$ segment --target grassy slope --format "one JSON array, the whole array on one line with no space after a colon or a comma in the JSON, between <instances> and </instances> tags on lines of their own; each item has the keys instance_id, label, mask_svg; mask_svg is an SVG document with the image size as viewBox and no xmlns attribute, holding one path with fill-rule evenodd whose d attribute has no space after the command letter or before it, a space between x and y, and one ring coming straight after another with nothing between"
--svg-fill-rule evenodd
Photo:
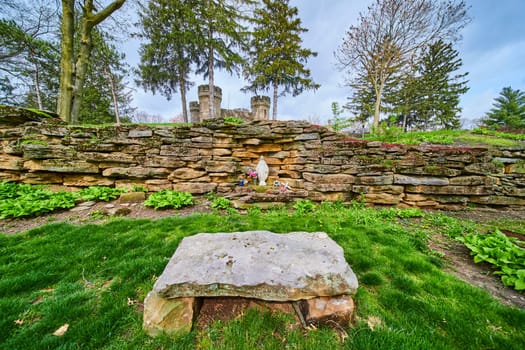
<instances>
[{"instance_id":1,"label":"grassy slope","mask_svg":"<svg viewBox=\"0 0 525 350\"><path fill-rule=\"evenodd\" d=\"M504 307L483 291L472 287L443 272L440 259L428 252L424 240L424 227L438 227L443 220L427 219L412 228L399 224L393 210L348 209L332 206L307 215L290 214L283 210L271 211L263 215L198 215L157 220L116 220L103 225L73 226L65 223L49 225L20 235L0 237L0 349L100 348L115 349L364 349L521 349L525 341L525 311ZM250 312L243 318L227 324L218 324L205 332L195 332L174 340L164 338L150 339L141 330L142 316L134 302L142 301L183 237L200 232L241 231L251 229L265 229L277 232L324 230L344 248L346 258L358 276L361 285L357 295L358 319L356 326L348 330L349 339L341 344L332 330L324 328L306 333L287 329L285 318ZM71 326L62 338L51 334L66 322ZM461 222L446 220L446 224L457 230L465 229ZM370 325L379 322L372 330Z\"/></svg>"}]
</instances>

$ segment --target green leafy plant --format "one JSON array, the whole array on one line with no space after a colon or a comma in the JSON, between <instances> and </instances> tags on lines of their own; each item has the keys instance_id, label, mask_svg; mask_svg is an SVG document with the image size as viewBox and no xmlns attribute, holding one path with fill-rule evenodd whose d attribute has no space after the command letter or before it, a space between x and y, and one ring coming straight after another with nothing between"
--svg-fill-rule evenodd
<instances>
[{"instance_id":1,"label":"green leafy plant","mask_svg":"<svg viewBox=\"0 0 525 350\"><path fill-rule=\"evenodd\" d=\"M211 206L214 209L221 209L225 210L226 209L231 208L232 204L230 200L224 197L218 197L212 201Z\"/></svg>"},{"instance_id":2,"label":"green leafy plant","mask_svg":"<svg viewBox=\"0 0 525 350\"><path fill-rule=\"evenodd\" d=\"M39 186L6 182L0 183L0 219L12 218L37 215L53 211L57 209L64 209L74 207L76 202L77 197L75 193L62 191L60 192L53 192L44 188L43 186Z\"/></svg>"},{"instance_id":3,"label":"green leafy plant","mask_svg":"<svg viewBox=\"0 0 525 350\"><path fill-rule=\"evenodd\" d=\"M302 214L312 212L315 210L316 206L314 203L309 200L298 200L298 201L294 203L293 207L296 211L298 214Z\"/></svg>"},{"instance_id":4,"label":"green leafy plant","mask_svg":"<svg viewBox=\"0 0 525 350\"><path fill-rule=\"evenodd\" d=\"M152 194L145 200L144 205L152 207L156 209L172 208L176 209L193 204L193 197L191 193L186 192L182 192L170 190L161 190L163 191L156 192Z\"/></svg>"},{"instance_id":5,"label":"green leafy plant","mask_svg":"<svg viewBox=\"0 0 525 350\"><path fill-rule=\"evenodd\" d=\"M516 239L508 237L497 229L493 234L469 234L459 239L470 249L476 263L482 262L487 262L493 265L497 270L494 274L501 275L501 279L504 284L518 290L525 290L525 250L516 245Z\"/></svg>"},{"instance_id":6,"label":"green leafy plant","mask_svg":"<svg viewBox=\"0 0 525 350\"><path fill-rule=\"evenodd\" d=\"M127 191L122 188L115 188L100 186L91 186L89 187L78 191L78 195L82 200L89 201L95 200L96 201L110 201L118 198L120 194L121 194Z\"/></svg>"},{"instance_id":7,"label":"green leafy plant","mask_svg":"<svg viewBox=\"0 0 525 350\"><path fill-rule=\"evenodd\" d=\"M132 192L147 192L147 190L144 186L140 185L133 184L132 188Z\"/></svg>"},{"instance_id":8,"label":"green leafy plant","mask_svg":"<svg viewBox=\"0 0 525 350\"><path fill-rule=\"evenodd\" d=\"M262 209L261 207L257 205L250 206L247 210L248 215L253 217L257 217L261 215L262 213Z\"/></svg>"},{"instance_id":9,"label":"green leafy plant","mask_svg":"<svg viewBox=\"0 0 525 350\"><path fill-rule=\"evenodd\" d=\"M227 116L228 117L224 117L224 122L228 124L236 125L240 125L243 124L243 120L240 118L239 117Z\"/></svg>"}]
</instances>

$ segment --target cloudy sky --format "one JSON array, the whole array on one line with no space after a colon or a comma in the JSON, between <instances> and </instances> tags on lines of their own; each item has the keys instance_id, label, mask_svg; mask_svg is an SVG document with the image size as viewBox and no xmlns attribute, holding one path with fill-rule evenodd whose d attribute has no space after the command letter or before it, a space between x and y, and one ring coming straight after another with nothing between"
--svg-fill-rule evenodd
<instances>
[{"instance_id":1,"label":"cloudy sky","mask_svg":"<svg viewBox=\"0 0 525 350\"><path fill-rule=\"evenodd\" d=\"M462 116L465 126L471 126L471 121L482 117L491 107L493 100L505 86L511 86L515 89L525 90L525 22L523 18L525 11L525 0L466 0L471 9L469 13L473 20L463 31L463 40L455 46L463 60L463 70L469 73L468 77L470 90L461 98ZM365 12L372 0L291 0L290 4L297 7L304 27L310 30L303 35L304 46L318 52L318 56L309 61L308 66L311 70L313 79L322 86L316 91L308 91L297 97L280 97L278 109L280 120L294 119L315 121L324 125L331 114L331 103L335 101L344 104L350 92L343 85L343 74L336 69L333 54L342 41L346 31L350 25L355 24L360 12ZM158 114L167 120L181 112L180 96L176 95L169 102L163 96L154 96L137 88L134 94L134 106L151 114ZM223 89L223 108L249 108L250 95L238 91L246 84L242 79L218 72L215 83ZM138 43L130 43L124 48L131 65L136 65L138 61L137 49ZM187 94L190 100L197 99L196 87ZM208 83L200 77L195 77L196 85Z\"/></svg>"}]
</instances>

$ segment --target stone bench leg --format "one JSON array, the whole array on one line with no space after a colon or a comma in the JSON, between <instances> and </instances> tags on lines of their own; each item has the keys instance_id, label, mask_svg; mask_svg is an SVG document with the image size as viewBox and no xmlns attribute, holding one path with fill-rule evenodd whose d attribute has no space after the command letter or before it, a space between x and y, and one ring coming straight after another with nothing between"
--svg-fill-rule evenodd
<instances>
[{"instance_id":1,"label":"stone bench leg","mask_svg":"<svg viewBox=\"0 0 525 350\"><path fill-rule=\"evenodd\" d=\"M154 337L164 333L169 336L179 333L189 333L192 328L194 316L196 315L198 307L196 298L190 297L168 299L164 298L154 291L150 291L144 301L144 311L143 328L148 335Z\"/></svg>"}]
</instances>

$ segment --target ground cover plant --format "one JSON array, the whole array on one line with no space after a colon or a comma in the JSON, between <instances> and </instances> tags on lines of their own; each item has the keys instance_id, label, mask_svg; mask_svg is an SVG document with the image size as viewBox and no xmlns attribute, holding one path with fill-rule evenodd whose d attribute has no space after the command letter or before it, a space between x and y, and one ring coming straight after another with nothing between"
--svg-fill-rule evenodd
<instances>
[{"instance_id":1,"label":"ground cover plant","mask_svg":"<svg viewBox=\"0 0 525 350\"><path fill-rule=\"evenodd\" d=\"M152 207L156 209L174 208L176 209L193 204L193 197L190 193L186 192L182 192L170 190L162 190L152 194L148 197L144 203L144 205Z\"/></svg>"},{"instance_id":2,"label":"ground cover plant","mask_svg":"<svg viewBox=\"0 0 525 350\"><path fill-rule=\"evenodd\" d=\"M44 188L43 186L37 186L25 184L21 184L10 182L0 182L0 219L4 219L12 217L19 217L35 215L53 211L57 209L64 209L76 206L77 195L70 192L54 192Z\"/></svg>"},{"instance_id":3,"label":"ground cover plant","mask_svg":"<svg viewBox=\"0 0 525 350\"><path fill-rule=\"evenodd\" d=\"M525 143L525 135L495 132L484 129L476 129L471 132L466 130L447 130L421 131L403 132L401 128L397 127L380 127L378 130L366 136L365 139L391 143L407 144L418 145L423 143L428 144L433 144L450 145L454 144L471 145L484 145L504 147L521 146Z\"/></svg>"},{"instance_id":4,"label":"ground cover plant","mask_svg":"<svg viewBox=\"0 0 525 350\"><path fill-rule=\"evenodd\" d=\"M522 349L525 339L525 311L504 306L483 290L473 287L443 271L442 259L427 248L426 240L431 232L437 231L452 237L466 235L480 229L478 225L441 214L426 214L416 209L394 209L374 210L357 203L349 206L341 203L325 203L308 212L285 207L264 212L255 207L243 215L231 209L224 213L196 214L182 217L175 216L157 220L111 219L106 224L77 226L65 223L55 223L13 236L0 236L0 348L13 349L55 348L120 349L440 349ZM346 258L358 276L360 287L356 297L358 308L355 327L337 331L323 327L306 332L288 327L288 317L252 311L241 318L228 323L217 322L208 329L197 330L175 339L147 337L142 331L141 303L183 237L201 232L231 232L264 228L276 232L307 231L325 231L343 248ZM52 334L67 325L67 329L61 337Z\"/></svg>"},{"instance_id":5,"label":"ground cover plant","mask_svg":"<svg viewBox=\"0 0 525 350\"><path fill-rule=\"evenodd\" d=\"M0 219L34 216L60 209L66 209L74 207L79 201L109 201L114 199L127 190L100 186L93 186L74 192L60 191L56 192L48 189L44 186L17 183L13 182L0 182Z\"/></svg>"},{"instance_id":6,"label":"ground cover plant","mask_svg":"<svg viewBox=\"0 0 525 350\"><path fill-rule=\"evenodd\" d=\"M508 237L498 230L490 234L478 234L472 233L460 238L471 251L476 263L484 261L493 265L497 268L496 274L501 275L502 282L506 285L514 288L517 290L525 290L525 249L520 248L517 244L518 239Z\"/></svg>"}]
</instances>

